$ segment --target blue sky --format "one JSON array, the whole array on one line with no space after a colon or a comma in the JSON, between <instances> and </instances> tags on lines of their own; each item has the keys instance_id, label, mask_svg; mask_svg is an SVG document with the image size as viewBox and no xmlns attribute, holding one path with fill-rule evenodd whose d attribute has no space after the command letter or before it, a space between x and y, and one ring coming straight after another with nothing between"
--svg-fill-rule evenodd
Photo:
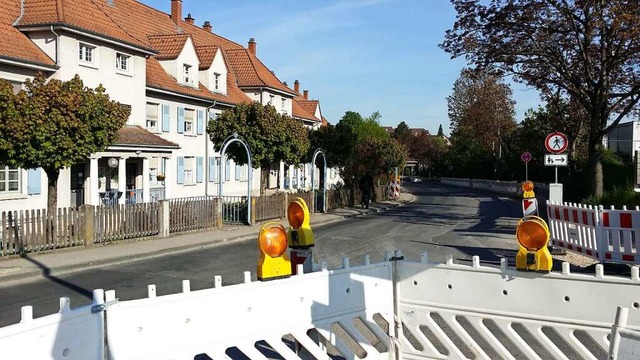
<instances>
[{"instance_id":1,"label":"blue sky","mask_svg":"<svg viewBox=\"0 0 640 360\"><path fill-rule=\"evenodd\" d=\"M183 16L190 12L199 26L206 20L211 22L215 33L243 45L252 37L256 39L258 57L283 81L287 81L291 88L295 79L300 81L301 89L308 89L311 98L320 100L323 115L333 124L337 123L345 111L356 111L366 116L377 110L382 114L381 125L395 126L402 121L415 128L425 128L434 134L442 123L445 134L449 132L446 98L465 63L463 59L453 60L437 46L442 41L445 31L455 22L455 12L448 0L289 0L267 1L243 0L215 0L207 1L183 0ZM539 104L538 92L516 83L513 87L517 121L521 121L526 110ZM164 12L170 13L170 0L140 0Z\"/></svg>"}]
</instances>

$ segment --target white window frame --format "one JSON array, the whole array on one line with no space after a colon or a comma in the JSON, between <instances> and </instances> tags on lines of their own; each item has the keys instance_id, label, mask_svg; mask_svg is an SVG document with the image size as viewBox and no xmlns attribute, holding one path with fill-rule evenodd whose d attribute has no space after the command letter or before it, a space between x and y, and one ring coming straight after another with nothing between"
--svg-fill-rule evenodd
<instances>
[{"instance_id":1,"label":"white window frame","mask_svg":"<svg viewBox=\"0 0 640 360\"><path fill-rule=\"evenodd\" d=\"M4 166L0 165L0 196L4 195L21 194L22 192L22 186L23 178L22 169L15 167ZM17 189L14 190L10 190L11 183L17 183ZM17 174L17 179L10 179L10 174Z\"/></svg>"},{"instance_id":2,"label":"white window frame","mask_svg":"<svg viewBox=\"0 0 640 360\"><path fill-rule=\"evenodd\" d=\"M269 101L268 104L270 105L274 105L273 104L275 98L275 95L271 95L270 93L269 97Z\"/></svg>"},{"instance_id":3,"label":"white window frame","mask_svg":"<svg viewBox=\"0 0 640 360\"><path fill-rule=\"evenodd\" d=\"M98 46L89 43L83 42L78 42L78 60L80 65L82 65L97 68L98 66ZM89 56L91 60L87 60L87 52L83 48L91 50Z\"/></svg>"},{"instance_id":4,"label":"white window frame","mask_svg":"<svg viewBox=\"0 0 640 360\"><path fill-rule=\"evenodd\" d=\"M160 104L151 102L146 102L145 115L145 120L146 118L145 125L146 129L158 132L161 117L160 111L161 112ZM149 115L147 112L149 106L155 106L156 108L156 116L155 120L153 119L150 120ZM149 126L149 121L155 121L155 126Z\"/></svg>"},{"instance_id":5,"label":"white window frame","mask_svg":"<svg viewBox=\"0 0 640 360\"><path fill-rule=\"evenodd\" d=\"M192 70L193 66L189 64L183 64L182 68L183 82L186 86L187 85L193 86L194 82L193 81L193 72Z\"/></svg>"},{"instance_id":6,"label":"white window frame","mask_svg":"<svg viewBox=\"0 0 640 360\"><path fill-rule=\"evenodd\" d=\"M120 73L129 74L133 73L132 72L132 59L133 57L131 55L120 52L116 52L115 58L116 62L116 71ZM118 58L120 58L125 60L125 67L123 68L121 67L122 63Z\"/></svg>"},{"instance_id":7,"label":"white window frame","mask_svg":"<svg viewBox=\"0 0 640 360\"><path fill-rule=\"evenodd\" d=\"M197 111L194 109L189 109L185 108L184 125L184 134L187 135L191 135L195 134L196 129L195 127L196 115ZM191 118L190 120L188 114L191 114Z\"/></svg>"},{"instance_id":8,"label":"white window frame","mask_svg":"<svg viewBox=\"0 0 640 360\"><path fill-rule=\"evenodd\" d=\"M214 73L214 90L218 91L219 93L221 90L220 86L221 74L219 73Z\"/></svg>"},{"instance_id":9,"label":"white window frame","mask_svg":"<svg viewBox=\"0 0 640 360\"><path fill-rule=\"evenodd\" d=\"M184 185L192 185L196 184L196 157L192 156L185 156L184 159Z\"/></svg>"}]
</instances>

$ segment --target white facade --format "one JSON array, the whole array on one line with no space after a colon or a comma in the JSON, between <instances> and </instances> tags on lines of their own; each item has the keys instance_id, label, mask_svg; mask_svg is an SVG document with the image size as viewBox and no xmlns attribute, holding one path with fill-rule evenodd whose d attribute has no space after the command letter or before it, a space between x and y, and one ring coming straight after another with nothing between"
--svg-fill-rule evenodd
<instances>
[{"instance_id":1,"label":"white facade","mask_svg":"<svg viewBox=\"0 0 640 360\"><path fill-rule=\"evenodd\" d=\"M610 132L606 136L605 146L612 151L633 158L635 152L640 150L640 121L629 121L631 122L622 123L617 126Z\"/></svg>"}]
</instances>

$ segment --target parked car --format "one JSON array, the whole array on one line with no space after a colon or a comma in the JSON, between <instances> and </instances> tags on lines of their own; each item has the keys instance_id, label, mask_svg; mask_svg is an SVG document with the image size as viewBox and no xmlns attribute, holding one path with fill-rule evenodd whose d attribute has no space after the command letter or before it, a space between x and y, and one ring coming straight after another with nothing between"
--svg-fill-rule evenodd
<instances>
[{"instance_id":1,"label":"parked car","mask_svg":"<svg viewBox=\"0 0 640 360\"><path fill-rule=\"evenodd\" d=\"M422 180L420 177L413 177L411 180L411 182L415 183L419 183L423 181Z\"/></svg>"}]
</instances>

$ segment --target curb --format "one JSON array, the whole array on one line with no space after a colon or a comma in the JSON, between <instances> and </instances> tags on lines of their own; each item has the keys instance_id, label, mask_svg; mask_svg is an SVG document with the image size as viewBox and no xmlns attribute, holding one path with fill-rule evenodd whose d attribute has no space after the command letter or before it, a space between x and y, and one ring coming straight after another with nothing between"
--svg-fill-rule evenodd
<instances>
[{"instance_id":1,"label":"curb","mask_svg":"<svg viewBox=\"0 0 640 360\"><path fill-rule=\"evenodd\" d=\"M104 259L91 262L69 265L65 265L51 269L42 269L35 271L28 271L11 275L0 276L1 283L0 288L11 285L19 281L25 283L48 278L100 267L108 265L116 265L134 261L146 260L164 256L171 254L177 254L202 249L210 248L236 242L246 241L255 238L256 234L240 235L231 237L202 243L177 246L155 251ZM334 223L367 215L386 211L389 209L402 206L406 203L399 203L397 204L386 204L380 208L370 209L357 214L350 214L344 215L332 214L339 217L329 220L318 222L313 227L320 227ZM414 195L408 203L415 201ZM354 210L360 210L353 208L348 208Z\"/></svg>"}]
</instances>

